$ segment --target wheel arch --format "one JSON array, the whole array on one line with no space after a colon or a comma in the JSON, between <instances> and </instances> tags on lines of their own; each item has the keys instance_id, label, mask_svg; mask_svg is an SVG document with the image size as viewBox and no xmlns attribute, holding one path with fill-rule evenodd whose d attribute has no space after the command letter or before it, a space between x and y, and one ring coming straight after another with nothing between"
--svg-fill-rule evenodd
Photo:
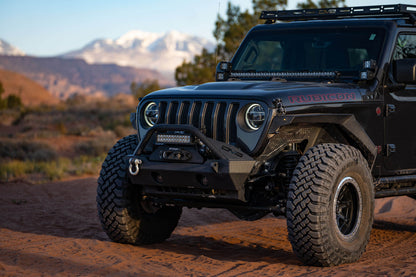
<instances>
[{"instance_id":1,"label":"wheel arch","mask_svg":"<svg viewBox=\"0 0 416 277\"><path fill-rule=\"evenodd\" d=\"M314 146L320 143L335 142L339 142L353 146L359 150L367 161L370 169L373 167L377 154L377 147L361 125L352 114L298 114L294 115L288 115L275 117L270 126L269 134L283 132L286 127L297 126L298 129L307 128L311 126L325 132L333 141L328 141L324 139L318 139L316 138L308 144L307 148Z\"/></svg>"}]
</instances>

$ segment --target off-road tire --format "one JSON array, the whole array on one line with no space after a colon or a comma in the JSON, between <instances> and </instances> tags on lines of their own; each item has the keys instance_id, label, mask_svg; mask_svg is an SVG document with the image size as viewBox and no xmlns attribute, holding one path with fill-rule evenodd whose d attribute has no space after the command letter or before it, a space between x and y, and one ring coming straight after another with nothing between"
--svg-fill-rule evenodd
<instances>
[{"instance_id":1,"label":"off-road tire","mask_svg":"<svg viewBox=\"0 0 416 277\"><path fill-rule=\"evenodd\" d=\"M295 170L290 184L287 205L287 222L289 238L294 252L306 265L325 266L330 266L353 262L359 259L365 249L369 239L373 222L374 204L374 192L371 173L366 161L356 148L341 144L321 144L311 148L301 157Z\"/></svg>"},{"instance_id":2,"label":"off-road tire","mask_svg":"<svg viewBox=\"0 0 416 277\"><path fill-rule=\"evenodd\" d=\"M138 144L138 140L136 135L130 135L118 141L109 152L103 164L98 181L97 194L96 199L99 219L103 228L111 240L121 243L126 243L139 245L162 242L168 238L176 227L182 211L180 207L164 207L157 210L153 214L145 212L141 206L140 195L140 187L130 183L127 176L128 162L125 157L133 152Z\"/></svg>"}]
</instances>

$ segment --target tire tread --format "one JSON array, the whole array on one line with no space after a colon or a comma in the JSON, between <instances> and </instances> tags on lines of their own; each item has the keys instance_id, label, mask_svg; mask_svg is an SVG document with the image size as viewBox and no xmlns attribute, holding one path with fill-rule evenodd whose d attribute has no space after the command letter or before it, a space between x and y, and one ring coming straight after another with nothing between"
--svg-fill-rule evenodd
<instances>
[{"instance_id":1,"label":"tire tread","mask_svg":"<svg viewBox=\"0 0 416 277\"><path fill-rule=\"evenodd\" d=\"M321 144L311 148L301 158L297 166L294 171L289 188L287 207L287 215L288 236L295 254L306 264L310 265L325 266L331 266L355 261L361 256L369 239L370 232L367 232L364 245L360 250L352 255L332 246L326 229L329 228L329 219L326 215L327 203L331 193L331 189L330 184L342 162L348 159L352 159L361 166L366 167L366 174L365 178L372 180L371 174L366 161L358 150L351 146L339 144ZM372 206L374 206L374 191L372 194ZM371 211L371 222L367 223L372 225L372 215L373 211Z\"/></svg>"},{"instance_id":2,"label":"tire tread","mask_svg":"<svg viewBox=\"0 0 416 277\"><path fill-rule=\"evenodd\" d=\"M169 238L177 224L181 213L181 209L174 207L165 207L160 209L154 214L146 214L140 207L140 198L139 188L129 183L127 176L127 165L126 156L132 153L138 144L138 140L136 135L130 135L118 141L109 152L102 166L98 180L97 193L96 200L99 219L103 228L111 240L121 243L136 244L149 244L163 241Z\"/></svg>"}]
</instances>

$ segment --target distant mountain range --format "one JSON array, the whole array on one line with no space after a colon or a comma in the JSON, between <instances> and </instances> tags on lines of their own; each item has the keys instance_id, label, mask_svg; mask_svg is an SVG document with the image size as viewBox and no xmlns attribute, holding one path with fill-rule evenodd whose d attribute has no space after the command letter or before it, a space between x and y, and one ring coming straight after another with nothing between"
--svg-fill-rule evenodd
<instances>
[{"instance_id":1,"label":"distant mountain range","mask_svg":"<svg viewBox=\"0 0 416 277\"><path fill-rule=\"evenodd\" d=\"M1 39L0 40L0 55L7 55L20 56L25 55L25 53L16 47Z\"/></svg>"},{"instance_id":2,"label":"distant mountain range","mask_svg":"<svg viewBox=\"0 0 416 277\"><path fill-rule=\"evenodd\" d=\"M176 67L181 64L184 60L191 61L195 55L200 54L203 48L213 52L215 46L213 43L205 39L199 37L187 35L176 31L172 31L162 34L152 33L135 30L129 32L114 40L110 39L101 39L95 40L88 44L80 50L76 50L62 55L62 57L68 58L82 58L88 63L94 64L101 63L113 63L122 66L129 66L156 70L166 75L172 76Z\"/></svg>"},{"instance_id":3,"label":"distant mountain range","mask_svg":"<svg viewBox=\"0 0 416 277\"><path fill-rule=\"evenodd\" d=\"M147 79L158 80L159 84L163 86L172 86L172 82L155 70L145 69L141 69L130 67L123 67L112 64L87 64L84 60L78 59L48 58L40 58L25 56L0 56L0 69L16 72L22 74L38 83L48 90L54 96L61 99L65 99L75 94L84 94L93 95L112 96L118 93L130 93L130 86L131 82L135 82L140 83Z\"/></svg>"},{"instance_id":4,"label":"distant mountain range","mask_svg":"<svg viewBox=\"0 0 416 277\"><path fill-rule=\"evenodd\" d=\"M173 31L162 34L152 33L135 30L127 33L116 39L96 39L81 49L69 52L56 57L42 58L25 56L24 52L0 39L0 69L17 72L39 83L58 98L65 99L74 94L90 94L111 96L120 92L129 93L131 81L140 83L147 79L157 80L161 86L174 86L174 69L185 60L191 61L195 55L200 54L203 48L213 52L215 45L211 42L202 38Z\"/></svg>"}]
</instances>

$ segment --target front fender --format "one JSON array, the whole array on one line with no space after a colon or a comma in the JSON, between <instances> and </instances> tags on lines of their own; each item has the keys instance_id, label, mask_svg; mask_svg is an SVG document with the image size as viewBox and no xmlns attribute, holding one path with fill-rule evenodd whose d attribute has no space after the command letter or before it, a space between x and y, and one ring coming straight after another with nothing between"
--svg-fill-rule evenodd
<instances>
[{"instance_id":1,"label":"front fender","mask_svg":"<svg viewBox=\"0 0 416 277\"><path fill-rule=\"evenodd\" d=\"M349 139L353 141L354 146L360 150L366 158L371 169L377 156L377 147L361 125L352 114L298 114L294 115L276 116L272 122L269 129L269 134L276 133L279 129L281 127L293 124L304 124L334 125L336 126L345 132Z\"/></svg>"}]
</instances>

